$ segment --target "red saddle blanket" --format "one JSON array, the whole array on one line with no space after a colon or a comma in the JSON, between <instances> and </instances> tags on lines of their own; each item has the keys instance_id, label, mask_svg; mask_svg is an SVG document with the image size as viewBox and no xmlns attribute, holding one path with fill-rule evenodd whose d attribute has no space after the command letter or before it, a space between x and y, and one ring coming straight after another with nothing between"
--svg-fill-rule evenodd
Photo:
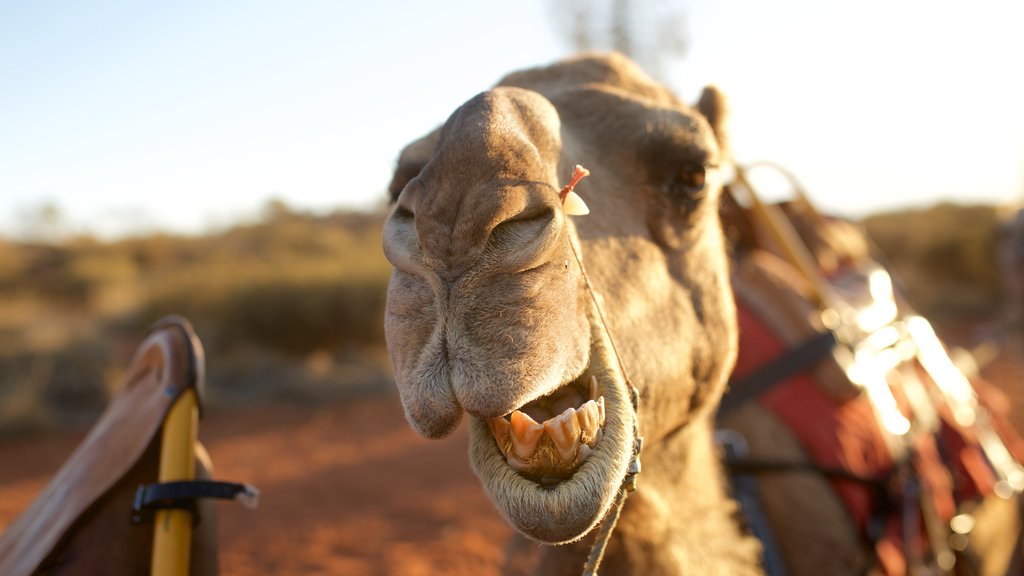
<instances>
[{"instance_id":1,"label":"red saddle blanket","mask_svg":"<svg viewBox=\"0 0 1024 576\"><path fill-rule=\"evenodd\" d=\"M753 400L769 410L793 433L817 468L842 473L830 475L832 487L865 541L873 545L882 571L887 574L907 574L908 553L922 558L930 554L922 507L945 528L961 504L992 493L996 478L971 430L958 427L944 406L935 406L939 419L939 430L930 432L912 430L905 450L894 450L892 440L883 432L867 395L843 378L830 354L815 365L786 377ZM732 382L744 381L814 333L813 322L806 322L808 309L800 304L797 292L759 268L755 274L749 266L738 274L736 295L740 335L738 359ZM902 412L909 417L911 410L899 378L889 379L889 386ZM1012 436L1007 443L1015 452L1020 442L1005 423L997 423L1001 433ZM913 487L926 496L908 508L906 494ZM823 382L821 365L832 362L832 369L830 382ZM881 491L869 482L850 481L850 477L878 480L886 489ZM921 529L908 532L906 518L911 513ZM928 377L917 365L904 366L902 370L913 370L922 381Z\"/></svg>"}]
</instances>

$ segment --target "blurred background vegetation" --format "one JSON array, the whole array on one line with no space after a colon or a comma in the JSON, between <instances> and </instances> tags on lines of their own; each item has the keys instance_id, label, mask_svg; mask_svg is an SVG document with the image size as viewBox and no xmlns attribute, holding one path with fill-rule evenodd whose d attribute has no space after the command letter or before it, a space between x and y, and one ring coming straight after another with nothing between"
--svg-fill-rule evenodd
<instances>
[{"instance_id":1,"label":"blurred background vegetation","mask_svg":"<svg viewBox=\"0 0 1024 576\"><path fill-rule=\"evenodd\" d=\"M392 388L382 329L386 285L390 270L379 245L384 213L341 212L320 216L295 211L280 202L271 202L258 221L201 236L150 235L105 242L87 236L64 238L45 228L36 240L0 240L0 433L23 432L91 422L104 407L132 353L153 323L169 313L190 318L206 348L208 406L214 410L257 402L327 402L367 393L389 393ZM991 324L1000 314L1006 298L997 259L999 212L995 207L942 205L927 209L875 215L861 222L913 305L941 327L945 323Z\"/></svg>"},{"instance_id":2,"label":"blurred background vegetation","mask_svg":"<svg viewBox=\"0 0 1024 576\"><path fill-rule=\"evenodd\" d=\"M863 219L863 227L874 244L876 253L890 270L914 307L925 316L939 322L961 319L992 319L999 313L1005 299L1003 276L999 263L1001 210L994 206L967 206L945 203L928 208L879 214Z\"/></svg>"},{"instance_id":3,"label":"blurred background vegetation","mask_svg":"<svg viewBox=\"0 0 1024 576\"><path fill-rule=\"evenodd\" d=\"M0 239L0 434L91 422L106 403L130 357L151 326L166 314L180 314L191 320L207 351L207 396L210 409L259 401L325 401L360 393L391 389L382 328L385 288L390 269L380 249L382 213L338 212L323 217L293 211L279 201L266 206L259 221L203 236L151 235L104 242L87 236L59 239L44 229L46 240L18 241Z\"/></svg>"}]
</instances>

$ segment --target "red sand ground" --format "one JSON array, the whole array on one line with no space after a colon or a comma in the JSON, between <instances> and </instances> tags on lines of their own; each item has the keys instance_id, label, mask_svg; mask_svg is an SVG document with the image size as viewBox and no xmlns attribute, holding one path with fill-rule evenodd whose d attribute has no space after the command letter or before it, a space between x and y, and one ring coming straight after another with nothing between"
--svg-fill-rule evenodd
<instances>
[{"instance_id":1,"label":"red sand ground","mask_svg":"<svg viewBox=\"0 0 1024 576\"><path fill-rule=\"evenodd\" d=\"M263 407L212 414L201 425L200 436L212 455L218 479L252 482L262 491L260 508L251 511L233 503L220 505L221 565L225 576L280 574L325 575L449 574L457 576L497 574L504 541L511 532L486 498L468 466L466 426L444 441L421 440L406 424L396 397L366 399L323 408ZM0 531L29 504L81 439L81 433L0 443Z\"/></svg>"},{"instance_id":2,"label":"red sand ground","mask_svg":"<svg viewBox=\"0 0 1024 576\"><path fill-rule=\"evenodd\" d=\"M419 438L405 423L397 398L380 396L321 408L261 407L212 414L201 424L201 438L210 450L220 479L250 482L262 490L261 508L252 512L234 504L221 504L221 571L228 576L276 574L321 575L443 574L456 576L497 574L509 529L489 502L468 467L465 424L449 440L429 441ZM0 441L0 531L39 493L85 433ZM1024 360L1017 353L1000 357L982 372L1008 395L1014 425L1024 426Z\"/></svg>"}]
</instances>

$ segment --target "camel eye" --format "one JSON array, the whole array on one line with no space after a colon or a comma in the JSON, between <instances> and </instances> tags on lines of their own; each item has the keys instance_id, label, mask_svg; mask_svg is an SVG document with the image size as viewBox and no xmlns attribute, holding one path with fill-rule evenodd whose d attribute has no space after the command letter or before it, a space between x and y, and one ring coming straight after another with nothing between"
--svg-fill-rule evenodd
<instances>
[{"instance_id":1,"label":"camel eye","mask_svg":"<svg viewBox=\"0 0 1024 576\"><path fill-rule=\"evenodd\" d=\"M688 212L696 208L699 203L707 196L707 171L712 167L703 162L684 163L669 177L667 187L668 197L680 206L684 212Z\"/></svg>"},{"instance_id":2,"label":"camel eye","mask_svg":"<svg viewBox=\"0 0 1024 576\"><path fill-rule=\"evenodd\" d=\"M675 174L671 186L674 193L682 193L690 195L696 194L704 190L706 183L706 167L702 164L696 164L681 167Z\"/></svg>"}]
</instances>

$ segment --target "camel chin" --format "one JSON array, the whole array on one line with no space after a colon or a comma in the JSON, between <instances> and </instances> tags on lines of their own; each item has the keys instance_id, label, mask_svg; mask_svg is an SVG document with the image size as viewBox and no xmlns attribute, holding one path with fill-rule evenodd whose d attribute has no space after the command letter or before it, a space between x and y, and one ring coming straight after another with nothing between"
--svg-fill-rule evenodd
<instances>
[{"instance_id":1,"label":"camel chin","mask_svg":"<svg viewBox=\"0 0 1024 576\"><path fill-rule=\"evenodd\" d=\"M538 405L580 403L573 413L556 409L557 415L535 428L532 422L525 426L535 431L517 431L525 441L511 442L516 433L488 418L472 417L470 429L470 461L485 490L507 521L523 535L542 543L559 544L580 540L607 514L621 486L632 458L635 443L634 414L626 381L619 367L606 331L592 320L590 361L583 373L553 393L533 400L516 411L530 415L544 412ZM567 428L563 423L566 417L585 421L599 404L602 408L603 424L596 430L585 422L578 431L569 433L576 446L571 449L569 441L555 442L552 437L564 438L557 430ZM507 417L499 419L509 427L522 424Z\"/></svg>"}]
</instances>

